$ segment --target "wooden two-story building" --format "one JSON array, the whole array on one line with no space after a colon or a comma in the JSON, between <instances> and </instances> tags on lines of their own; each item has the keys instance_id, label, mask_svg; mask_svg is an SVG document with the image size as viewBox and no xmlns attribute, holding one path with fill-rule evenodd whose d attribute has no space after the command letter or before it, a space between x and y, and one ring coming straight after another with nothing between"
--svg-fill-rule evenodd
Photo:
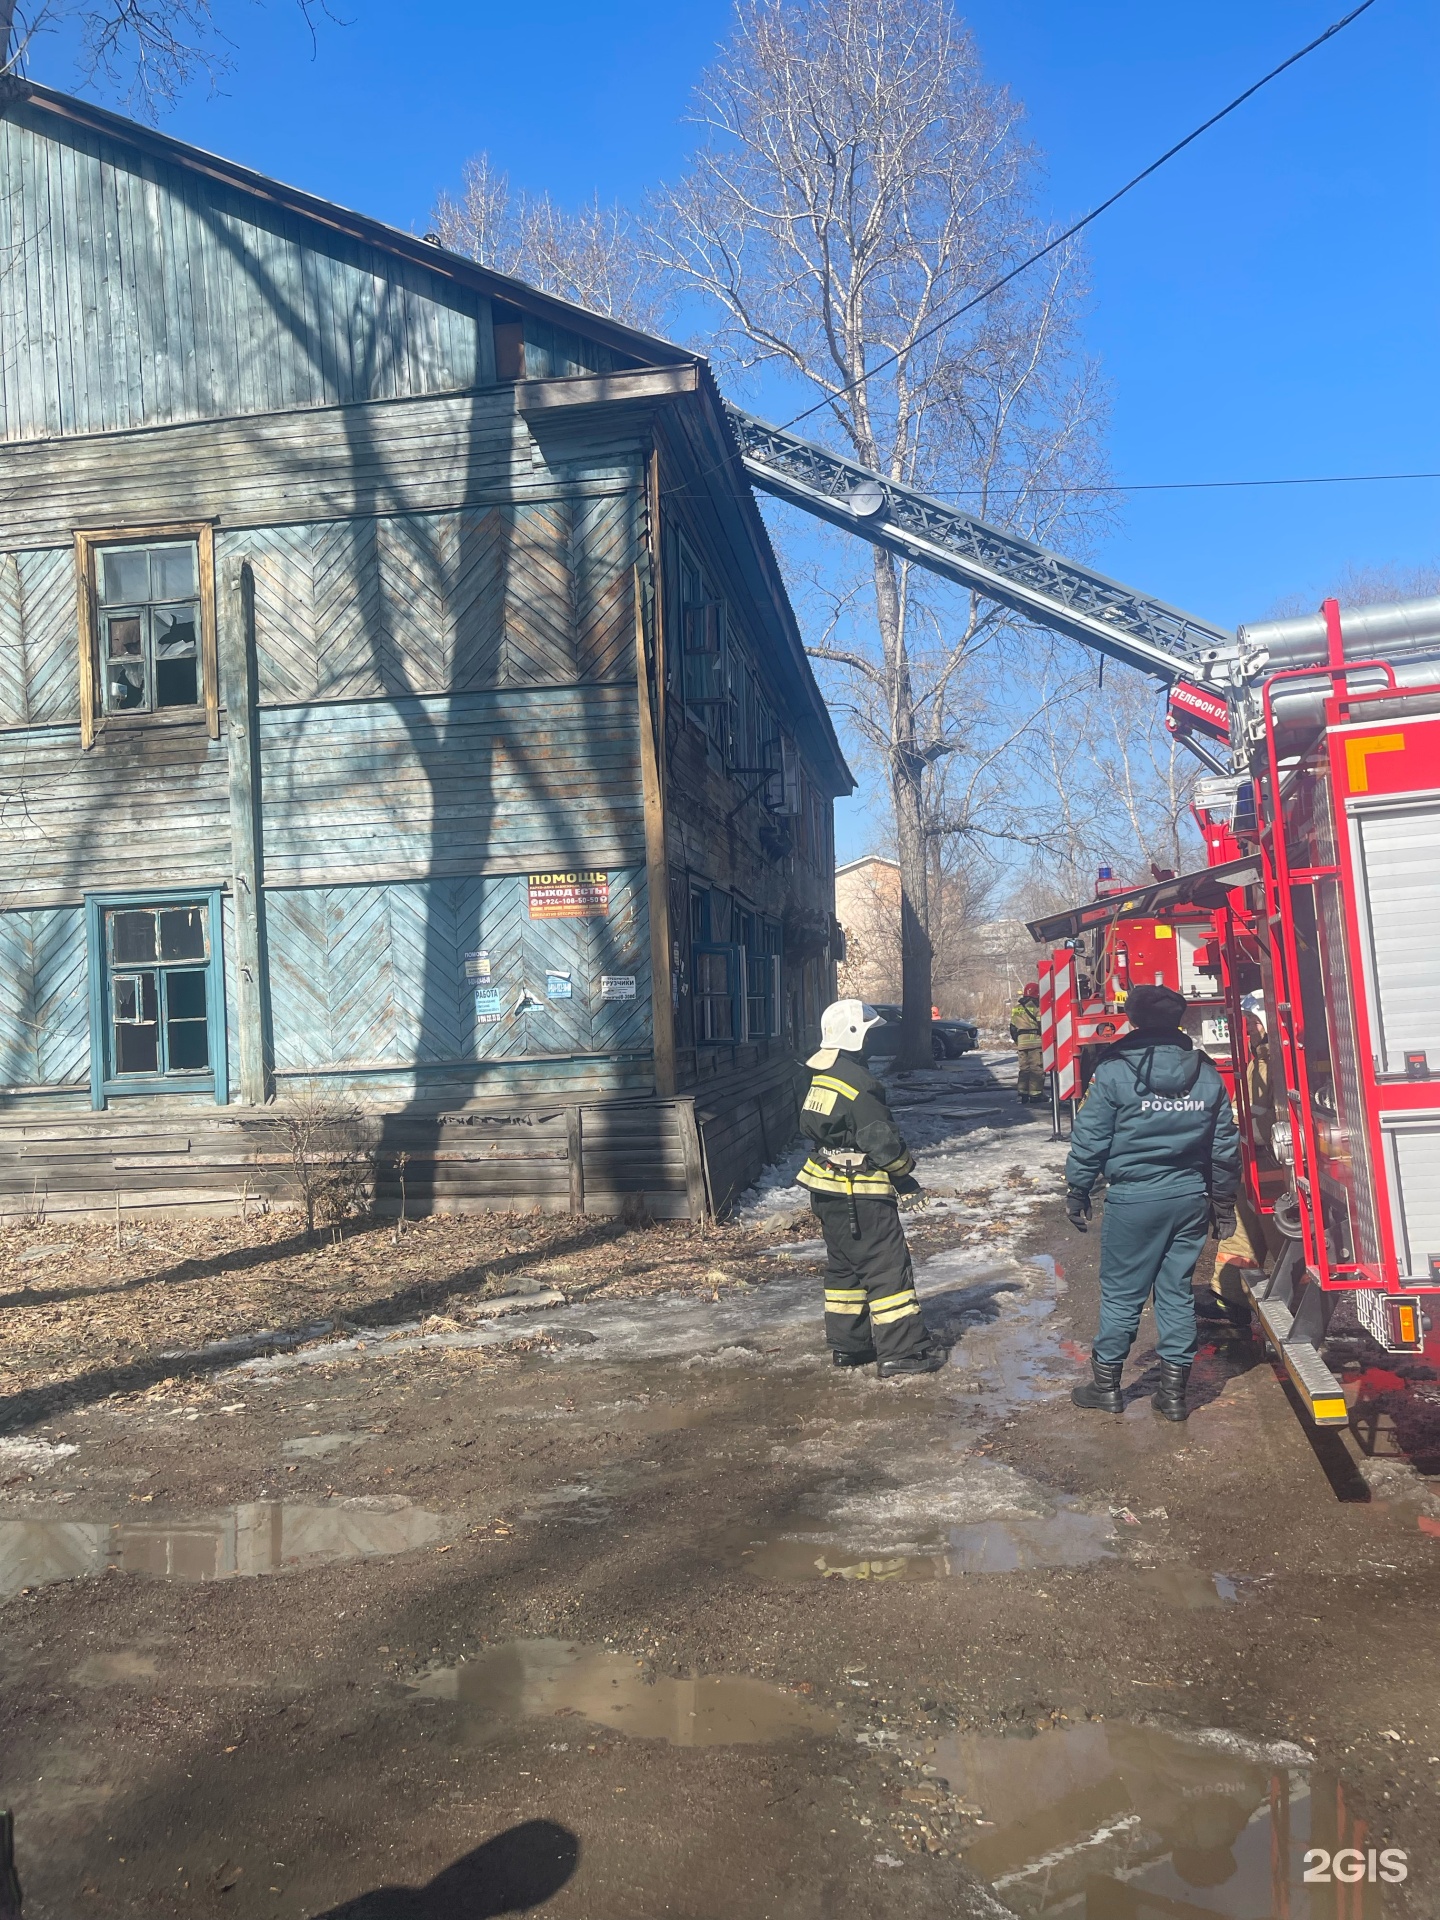
<instances>
[{"instance_id":1,"label":"wooden two-story building","mask_svg":"<svg viewBox=\"0 0 1440 1920\"><path fill-rule=\"evenodd\" d=\"M440 249L37 85L9 81L0 95L0 1206L5 1210L219 1203L287 1189L282 1112L318 1087L363 1102L385 1203L403 1153L411 1204L615 1209L633 1193L662 1215L720 1209L790 1137L794 1055L812 1043L834 973L832 799L851 784L708 368L696 355L550 298Z\"/></svg>"}]
</instances>

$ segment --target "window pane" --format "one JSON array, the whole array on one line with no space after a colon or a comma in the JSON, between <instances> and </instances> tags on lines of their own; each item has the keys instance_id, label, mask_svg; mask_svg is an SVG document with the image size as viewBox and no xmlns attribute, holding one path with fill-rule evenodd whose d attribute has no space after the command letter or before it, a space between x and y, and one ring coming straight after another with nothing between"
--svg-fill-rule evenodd
<instances>
[{"instance_id":1,"label":"window pane","mask_svg":"<svg viewBox=\"0 0 1440 1920\"><path fill-rule=\"evenodd\" d=\"M199 704L197 662L193 655L188 658L156 661L156 708L163 709L194 706Z\"/></svg>"},{"instance_id":2,"label":"window pane","mask_svg":"<svg viewBox=\"0 0 1440 1920\"><path fill-rule=\"evenodd\" d=\"M190 606L179 609L156 610L154 617L156 708L166 708L197 705L199 696L196 650L197 608Z\"/></svg>"},{"instance_id":3,"label":"window pane","mask_svg":"<svg viewBox=\"0 0 1440 1920\"><path fill-rule=\"evenodd\" d=\"M115 1027L116 1061L115 1070L118 1075L158 1072L158 1025L137 1026L127 1025Z\"/></svg>"},{"instance_id":4,"label":"window pane","mask_svg":"<svg viewBox=\"0 0 1440 1920\"><path fill-rule=\"evenodd\" d=\"M144 602L150 597L149 578L149 554L145 548L126 548L105 552L102 557L101 598L105 604Z\"/></svg>"},{"instance_id":5,"label":"window pane","mask_svg":"<svg viewBox=\"0 0 1440 1920\"><path fill-rule=\"evenodd\" d=\"M205 909L197 906L162 909L159 914L159 957L166 961L206 958L208 953L205 923Z\"/></svg>"},{"instance_id":6,"label":"window pane","mask_svg":"<svg viewBox=\"0 0 1440 1920\"><path fill-rule=\"evenodd\" d=\"M142 621L139 615L127 614L106 621L105 709L112 712L139 709L145 707L145 672L143 658Z\"/></svg>"},{"instance_id":7,"label":"window pane","mask_svg":"<svg viewBox=\"0 0 1440 1920\"><path fill-rule=\"evenodd\" d=\"M157 660L175 659L193 655L196 649L198 610L193 604L185 607L157 610L155 614L155 643Z\"/></svg>"},{"instance_id":8,"label":"window pane","mask_svg":"<svg viewBox=\"0 0 1440 1920\"><path fill-rule=\"evenodd\" d=\"M113 712L143 709L145 705L144 690L144 671L142 665L122 666L113 664L107 669L106 688L106 709Z\"/></svg>"},{"instance_id":9,"label":"window pane","mask_svg":"<svg viewBox=\"0 0 1440 1920\"><path fill-rule=\"evenodd\" d=\"M156 933L156 916L153 910L138 909L113 912L109 917L111 960L117 965L154 961L157 956Z\"/></svg>"},{"instance_id":10,"label":"window pane","mask_svg":"<svg viewBox=\"0 0 1440 1920\"><path fill-rule=\"evenodd\" d=\"M730 993L728 956L722 953L702 952L696 956L696 978L697 990L703 994L722 994L728 997Z\"/></svg>"},{"instance_id":11,"label":"window pane","mask_svg":"<svg viewBox=\"0 0 1440 1920\"><path fill-rule=\"evenodd\" d=\"M112 1001L114 1018L115 1070L117 1074L154 1073L159 1064L156 975L152 972L115 976L112 982Z\"/></svg>"},{"instance_id":12,"label":"window pane","mask_svg":"<svg viewBox=\"0 0 1440 1920\"><path fill-rule=\"evenodd\" d=\"M142 657L142 623L139 615L127 614L122 616L111 617L107 622L108 640L108 655L112 661L124 659L138 659Z\"/></svg>"},{"instance_id":13,"label":"window pane","mask_svg":"<svg viewBox=\"0 0 1440 1920\"><path fill-rule=\"evenodd\" d=\"M171 1072L200 1071L209 1067L208 1028L204 1021L173 1021L169 1023L167 1034L168 1065Z\"/></svg>"},{"instance_id":14,"label":"window pane","mask_svg":"<svg viewBox=\"0 0 1440 1920\"><path fill-rule=\"evenodd\" d=\"M209 1067L208 1027L206 1020L206 972L202 969L169 972L166 976L167 1038L167 1063L170 1071L198 1071Z\"/></svg>"},{"instance_id":15,"label":"window pane","mask_svg":"<svg viewBox=\"0 0 1440 1920\"><path fill-rule=\"evenodd\" d=\"M112 982L113 1018L117 1024L141 1024L144 1018L143 1008L145 976L134 974L116 975Z\"/></svg>"},{"instance_id":16,"label":"window pane","mask_svg":"<svg viewBox=\"0 0 1440 1920\"><path fill-rule=\"evenodd\" d=\"M206 1016L206 971L202 969L190 970L172 970L166 974L166 995L167 1015L172 1023L176 1021L203 1020Z\"/></svg>"},{"instance_id":17,"label":"window pane","mask_svg":"<svg viewBox=\"0 0 1440 1920\"><path fill-rule=\"evenodd\" d=\"M151 597L156 601L183 599L193 596L196 591L196 549L188 545L181 547L153 550L151 554Z\"/></svg>"}]
</instances>

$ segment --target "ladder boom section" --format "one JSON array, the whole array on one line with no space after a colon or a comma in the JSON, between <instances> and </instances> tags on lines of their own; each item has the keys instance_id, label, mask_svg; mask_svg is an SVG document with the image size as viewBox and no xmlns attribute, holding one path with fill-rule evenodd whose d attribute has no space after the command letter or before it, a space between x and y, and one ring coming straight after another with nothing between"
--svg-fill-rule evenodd
<instances>
[{"instance_id":1,"label":"ladder boom section","mask_svg":"<svg viewBox=\"0 0 1440 1920\"><path fill-rule=\"evenodd\" d=\"M1205 654L1232 641L1230 633L728 405L727 411L748 476L756 487L1023 615L1041 625L1168 682L1201 676Z\"/></svg>"}]
</instances>

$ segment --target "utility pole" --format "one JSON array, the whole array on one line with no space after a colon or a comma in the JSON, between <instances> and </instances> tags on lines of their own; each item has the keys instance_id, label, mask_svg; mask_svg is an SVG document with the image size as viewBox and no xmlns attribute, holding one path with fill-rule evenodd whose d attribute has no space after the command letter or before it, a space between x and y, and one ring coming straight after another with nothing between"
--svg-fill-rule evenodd
<instances>
[{"instance_id":1,"label":"utility pole","mask_svg":"<svg viewBox=\"0 0 1440 1920\"><path fill-rule=\"evenodd\" d=\"M11 44L13 36L14 18L18 0L0 0L0 74L6 70L11 56Z\"/></svg>"}]
</instances>

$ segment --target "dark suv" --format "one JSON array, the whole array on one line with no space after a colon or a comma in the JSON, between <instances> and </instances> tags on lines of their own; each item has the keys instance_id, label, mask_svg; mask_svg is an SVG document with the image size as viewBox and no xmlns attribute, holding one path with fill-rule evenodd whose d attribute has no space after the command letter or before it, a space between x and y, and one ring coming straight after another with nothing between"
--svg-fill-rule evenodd
<instances>
[{"instance_id":1,"label":"dark suv","mask_svg":"<svg viewBox=\"0 0 1440 1920\"><path fill-rule=\"evenodd\" d=\"M954 1059L978 1047L978 1029L975 1023L961 1019L942 1019L931 1021L932 1056L935 1060ZM887 1025L899 1026L902 1020L902 1009L898 1004L872 1002L875 1011L882 1015Z\"/></svg>"}]
</instances>

